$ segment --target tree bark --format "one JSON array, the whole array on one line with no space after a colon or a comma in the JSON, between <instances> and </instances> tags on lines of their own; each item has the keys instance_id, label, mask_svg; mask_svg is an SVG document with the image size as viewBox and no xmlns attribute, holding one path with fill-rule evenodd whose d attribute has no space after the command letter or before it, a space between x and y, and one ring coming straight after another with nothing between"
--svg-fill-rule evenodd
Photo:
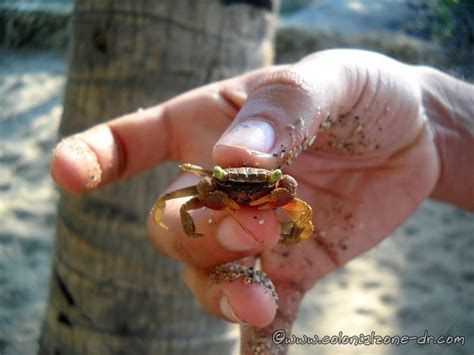
<instances>
[{"instance_id":1,"label":"tree bark","mask_svg":"<svg viewBox=\"0 0 474 355\"><path fill-rule=\"evenodd\" d=\"M181 265L157 253L148 241L145 229L145 220L154 200L167 185L176 171L175 164L168 164L120 183L86 194L77 196L62 192L60 197L48 308L43 327L40 348L40 354L99 354L118 353L163 354L167 353L220 354L229 353L237 341L238 331L200 308L185 288L180 277ZM268 1L223 0L219 1L154 0L77 0L72 19L72 49L60 136L70 135L100 122L140 108L154 105L189 89L271 63L272 19L276 5Z\"/></svg>"}]
</instances>

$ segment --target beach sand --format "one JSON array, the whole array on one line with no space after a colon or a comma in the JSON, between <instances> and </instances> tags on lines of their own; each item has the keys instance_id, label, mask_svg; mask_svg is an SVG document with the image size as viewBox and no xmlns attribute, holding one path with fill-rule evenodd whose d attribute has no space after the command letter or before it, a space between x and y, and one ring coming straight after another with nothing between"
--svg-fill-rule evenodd
<instances>
[{"instance_id":1,"label":"beach sand","mask_svg":"<svg viewBox=\"0 0 474 355\"><path fill-rule=\"evenodd\" d=\"M31 354L35 353L48 290L48 280L50 269L50 256L53 240L57 194L49 175L49 161L51 150L55 141L60 118L66 66L65 60L55 54L35 52L9 52L1 51L0 56L0 253L0 354Z\"/></svg>"},{"instance_id":2,"label":"beach sand","mask_svg":"<svg viewBox=\"0 0 474 355\"><path fill-rule=\"evenodd\" d=\"M465 345L418 345L411 343L403 346L335 345L293 345L290 354L378 354L474 354L474 215L439 202L425 201L408 221L377 247L323 279L306 297L293 332L299 336L336 335L340 332L348 336L364 334L418 336L427 331L430 336L457 335L465 337ZM35 354L46 302L55 222L55 212L58 193L49 176L48 163L59 123L67 61L58 54L47 52L3 52L0 57L0 354Z\"/></svg>"}]
</instances>

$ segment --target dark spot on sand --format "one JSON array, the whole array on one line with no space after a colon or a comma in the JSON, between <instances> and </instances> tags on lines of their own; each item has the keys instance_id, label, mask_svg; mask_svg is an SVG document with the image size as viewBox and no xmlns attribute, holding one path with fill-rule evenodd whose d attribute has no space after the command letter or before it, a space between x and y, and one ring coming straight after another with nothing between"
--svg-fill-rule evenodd
<instances>
[{"instance_id":1,"label":"dark spot on sand","mask_svg":"<svg viewBox=\"0 0 474 355\"><path fill-rule=\"evenodd\" d=\"M374 311L370 309L366 308L358 308L357 310L356 308L356 313L362 315L369 315L374 314Z\"/></svg>"},{"instance_id":2,"label":"dark spot on sand","mask_svg":"<svg viewBox=\"0 0 474 355\"><path fill-rule=\"evenodd\" d=\"M397 311L397 318L401 320L404 323L411 323L419 321L420 315L420 314L417 309L412 309L407 307L403 307Z\"/></svg>"},{"instance_id":3,"label":"dark spot on sand","mask_svg":"<svg viewBox=\"0 0 474 355\"><path fill-rule=\"evenodd\" d=\"M466 271L461 274L462 279L468 282L474 282L474 271Z\"/></svg>"},{"instance_id":4,"label":"dark spot on sand","mask_svg":"<svg viewBox=\"0 0 474 355\"><path fill-rule=\"evenodd\" d=\"M414 226L407 226L405 229L405 233L410 236L414 235L418 233L418 228Z\"/></svg>"},{"instance_id":5,"label":"dark spot on sand","mask_svg":"<svg viewBox=\"0 0 474 355\"><path fill-rule=\"evenodd\" d=\"M340 288L344 288L344 289L348 287L348 284L346 280L340 280L338 283Z\"/></svg>"},{"instance_id":6,"label":"dark spot on sand","mask_svg":"<svg viewBox=\"0 0 474 355\"><path fill-rule=\"evenodd\" d=\"M368 281L363 283L362 286L365 289L371 289L378 288L382 285L377 281Z\"/></svg>"},{"instance_id":7,"label":"dark spot on sand","mask_svg":"<svg viewBox=\"0 0 474 355\"><path fill-rule=\"evenodd\" d=\"M423 281L419 280L403 280L402 283L402 287L407 289L409 288L421 294L424 294L429 293L433 290L431 284L425 283Z\"/></svg>"},{"instance_id":8,"label":"dark spot on sand","mask_svg":"<svg viewBox=\"0 0 474 355\"><path fill-rule=\"evenodd\" d=\"M442 223L445 224L450 224L454 221L453 220L449 215L442 215L441 218Z\"/></svg>"},{"instance_id":9,"label":"dark spot on sand","mask_svg":"<svg viewBox=\"0 0 474 355\"><path fill-rule=\"evenodd\" d=\"M452 243L449 240L444 243L443 244L443 249L446 251L450 251L454 248L453 247Z\"/></svg>"},{"instance_id":10,"label":"dark spot on sand","mask_svg":"<svg viewBox=\"0 0 474 355\"><path fill-rule=\"evenodd\" d=\"M395 303L396 299L393 295L387 294L382 294L380 297L381 302L386 305L391 305Z\"/></svg>"},{"instance_id":11,"label":"dark spot on sand","mask_svg":"<svg viewBox=\"0 0 474 355\"><path fill-rule=\"evenodd\" d=\"M34 218L33 217L36 215L31 212L23 209L13 209L13 212L17 218L22 220Z\"/></svg>"}]
</instances>

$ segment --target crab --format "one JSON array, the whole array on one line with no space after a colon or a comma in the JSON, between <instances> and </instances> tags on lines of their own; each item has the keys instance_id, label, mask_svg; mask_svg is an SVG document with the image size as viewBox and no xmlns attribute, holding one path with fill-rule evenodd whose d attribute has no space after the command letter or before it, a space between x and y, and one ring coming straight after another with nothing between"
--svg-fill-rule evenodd
<instances>
[{"instance_id":1,"label":"crab","mask_svg":"<svg viewBox=\"0 0 474 355\"><path fill-rule=\"evenodd\" d=\"M254 206L261 209L280 207L289 218L289 222L281 223L281 242L297 242L311 237L315 231L312 222L312 209L306 202L295 197L297 183L295 179L288 175L284 175L280 169L268 170L260 168L245 167L225 168L216 165L211 171L196 165L186 163L179 166L182 170L203 177L197 185L187 187L161 195L157 200L155 206L154 219L156 223L165 229L169 229L163 222L166 201L182 197L191 196L191 198L180 207L180 215L184 233L190 237L201 237L205 235L196 232L195 225L189 211L205 207L215 210L227 210L233 212L239 209L241 205Z\"/></svg>"}]
</instances>

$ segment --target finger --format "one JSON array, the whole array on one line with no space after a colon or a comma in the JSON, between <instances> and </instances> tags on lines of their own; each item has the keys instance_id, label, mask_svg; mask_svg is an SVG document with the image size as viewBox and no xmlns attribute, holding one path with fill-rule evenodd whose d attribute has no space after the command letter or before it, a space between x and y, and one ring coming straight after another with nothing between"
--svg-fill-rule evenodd
<instances>
[{"instance_id":1,"label":"finger","mask_svg":"<svg viewBox=\"0 0 474 355\"><path fill-rule=\"evenodd\" d=\"M165 160L172 159L179 160L183 159L202 164L209 155L202 152L210 150L212 144L229 123L235 113L235 108L218 93L217 85L202 88L178 97L164 104L146 110L142 110L94 127L88 130L65 139L54 150L51 166L52 176L64 188L72 192L82 192L118 180L147 169ZM199 139L199 149L191 149L192 145L196 146L196 139Z\"/></svg>"},{"instance_id":2,"label":"finger","mask_svg":"<svg viewBox=\"0 0 474 355\"><path fill-rule=\"evenodd\" d=\"M280 237L280 224L275 213L272 209L261 210L243 206L235 212L225 211L217 211L206 208L202 208L189 212L193 220L196 232L205 236L201 237L190 237L183 231L183 223L179 211L181 207L190 197L185 197L167 201L164 214L163 221L167 228L166 230L154 221L154 208L148 219L148 235L154 246L163 253L176 259L204 268L208 268L232 260L236 260L248 255L253 255L272 248L277 244ZM188 174L182 174L170 188L171 191L181 187L195 185L197 178Z\"/></svg>"},{"instance_id":3,"label":"finger","mask_svg":"<svg viewBox=\"0 0 474 355\"><path fill-rule=\"evenodd\" d=\"M291 336L291 329L306 291L312 288L317 280L340 266L328 255L314 237L293 245L280 245L261 255L261 263L262 269L272 281L279 297L279 306L274 319L270 324L263 328L249 327L241 327L241 347L245 354L261 353L258 350L263 350L261 354L286 353L287 346L283 338Z\"/></svg>"},{"instance_id":4,"label":"finger","mask_svg":"<svg viewBox=\"0 0 474 355\"><path fill-rule=\"evenodd\" d=\"M227 269L227 265L223 266L212 273L191 266L187 266L183 275L184 280L191 292L202 306L206 309L220 317L229 321L241 324L245 324L258 327L263 327L269 324L274 318L277 308L277 297L274 291L273 286L269 280L265 275L252 269L248 269L249 264L253 264L253 260L251 259L246 261L247 267L238 266L235 263L230 266L233 269Z\"/></svg>"},{"instance_id":5,"label":"finger","mask_svg":"<svg viewBox=\"0 0 474 355\"><path fill-rule=\"evenodd\" d=\"M319 136L315 141L315 146L328 152L340 154L359 155L380 148L380 141L375 140L380 134L379 128L388 128L390 124L377 121L385 113L383 120L389 122L390 110L397 111L408 95L409 102L416 102L416 98L410 97L416 90L401 93L402 98L388 107L397 89L407 85L397 85L397 82L410 80L407 67L384 56L361 51L332 50L317 53L307 57L295 64L264 76L250 90L248 98L235 119L214 147L213 156L216 163L220 165L257 165L267 168L291 163L299 153L313 143L317 131ZM408 105L402 114L412 115L417 105ZM387 132L387 139L399 136ZM382 79L379 71L388 72Z\"/></svg>"},{"instance_id":6,"label":"finger","mask_svg":"<svg viewBox=\"0 0 474 355\"><path fill-rule=\"evenodd\" d=\"M232 165L259 164L259 166L267 168L290 163L292 156L297 155L302 148L313 139L323 118L332 108L333 101L341 101L345 93L344 86L339 83L345 82L343 70L333 65L328 66L326 60L320 59L318 64L314 60L306 59L298 63L263 76L251 89L247 99L235 119L214 147L213 155L216 163L225 166ZM314 65L308 66L306 61L310 61Z\"/></svg>"},{"instance_id":7,"label":"finger","mask_svg":"<svg viewBox=\"0 0 474 355\"><path fill-rule=\"evenodd\" d=\"M263 70L267 72L277 69L267 68L248 73L235 78L202 87L181 95L162 104L145 110L141 110L96 126L88 130L66 138L60 142L54 150L51 165L51 173L56 182L65 189L71 192L84 192L105 184L122 179L150 168L157 164L166 160L177 160L186 161L205 166L212 166L211 153L212 147L232 120L245 100L249 88Z\"/></svg>"},{"instance_id":8,"label":"finger","mask_svg":"<svg viewBox=\"0 0 474 355\"><path fill-rule=\"evenodd\" d=\"M295 320L297 312L303 298L304 294L301 290L291 287L275 286L280 300L278 309L272 322L264 327L243 324L241 327L241 354L286 354L288 349L288 345L283 338L291 336L291 327Z\"/></svg>"}]
</instances>

